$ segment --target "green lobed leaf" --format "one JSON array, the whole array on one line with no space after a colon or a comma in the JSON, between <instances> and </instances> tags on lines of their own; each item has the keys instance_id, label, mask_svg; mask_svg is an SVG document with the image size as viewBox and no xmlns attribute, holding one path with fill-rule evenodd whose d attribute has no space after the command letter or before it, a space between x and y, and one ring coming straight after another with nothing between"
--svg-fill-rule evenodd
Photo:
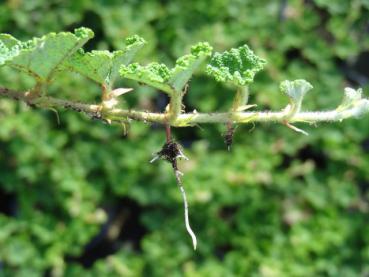
<instances>
[{"instance_id":1,"label":"green lobed leaf","mask_svg":"<svg viewBox=\"0 0 369 277\"><path fill-rule=\"evenodd\" d=\"M280 86L281 91L288 95L288 96L293 102L297 103L301 103L302 100L306 93L314 87L309 83L306 80L300 79L292 81L286 80L281 83Z\"/></svg>"},{"instance_id":2,"label":"green lobed leaf","mask_svg":"<svg viewBox=\"0 0 369 277\"><path fill-rule=\"evenodd\" d=\"M7 48L11 48L20 43L20 41L19 41L12 36L8 34L0 34L0 40L4 45Z\"/></svg>"},{"instance_id":3,"label":"green lobed leaf","mask_svg":"<svg viewBox=\"0 0 369 277\"><path fill-rule=\"evenodd\" d=\"M144 39L138 36L133 36L126 39L126 46L124 49L112 52L106 51L93 51L85 53L82 49L69 58L66 62L66 67L87 77L100 84L106 84L112 87L118 75L120 66L122 65L128 65L132 60L136 54L142 47L146 43Z\"/></svg>"},{"instance_id":4,"label":"green lobed leaf","mask_svg":"<svg viewBox=\"0 0 369 277\"><path fill-rule=\"evenodd\" d=\"M13 47L20 44L20 41L19 41L10 35L8 34L0 34L0 66L5 64L7 61L12 59L13 57L17 55L18 51L18 47Z\"/></svg>"},{"instance_id":5,"label":"green lobed leaf","mask_svg":"<svg viewBox=\"0 0 369 277\"><path fill-rule=\"evenodd\" d=\"M172 87L177 91L181 91L185 85L189 80L195 71L199 66L207 57L211 56L213 48L206 42L201 42L191 47L191 53L177 59L176 64L171 73L171 77L169 82Z\"/></svg>"},{"instance_id":6,"label":"green lobed leaf","mask_svg":"<svg viewBox=\"0 0 369 277\"><path fill-rule=\"evenodd\" d=\"M149 64L145 66L141 66L140 64L136 63L131 64L127 66L121 66L120 71L121 76L130 79L143 83L161 90L170 94L174 90L167 84L171 76L171 72L165 64L160 64L155 62Z\"/></svg>"},{"instance_id":7,"label":"green lobed leaf","mask_svg":"<svg viewBox=\"0 0 369 277\"><path fill-rule=\"evenodd\" d=\"M74 30L74 34L68 32L54 33L50 33L40 38L34 38L26 42L22 42L7 34L0 34L0 66L7 65L27 73L37 79L37 81L43 83L49 81L53 75L59 68L63 61L70 56L86 43L95 34L89 29L84 27Z\"/></svg>"},{"instance_id":8,"label":"green lobed leaf","mask_svg":"<svg viewBox=\"0 0 369 277\"><path fill-rule=\"evenodd\" d=\"M237 86L244 86L252 83L256 74L261 71L266 63L266 61L255 55L253 51L246 45L237 48L233 48L229 51L226 51L222 53L215 53L207 67L207 74L215 78L217 81L225 83L231 83Z\"/></svg>"},{"instance_id":9,"label":"green lobed leaf","mask_svg":"<svg viewBox=\"0 0 369 277\"><path fill-rule=\"evenodd\" d=\"M285 111L287 112L287 118L292 116L298 112L300 111L303 99L306 93L314 87L308 82L302 79L292 81L286 80L280 83L280 90L286 94L289 98L290 100L290 104L286 107ZM296 131L301 132L306 134L308 134L303 131L297 128L292 126L292 128Z\"/></svg>"},{"instance_id":10,"label":"green lobed leaf","mask_svg":"<svg viewBox=\"0 0 369 277\"><path fill-rule=\"evenodd\" d=\"M3 65L7 60L11 59L13 55L8 49L5 44L6 43L3 43L0 39L0 65Z\"/></svg>"},{"instance_id":11,"label":"green lobed leaf","mask_svg":"<svg viewBox=\"0 0 369 277\"><path fill-rule=\"evenodd\" d=\"M151 63L145 66L142 66L136 63L126 66L123 65L120 70L120 74L124 77L130 79L152 86L170 94L176 92L181 92L195 71L205 59L211 55L212 48L207 42L201 42L191 47L191 53L177 59L175 67L173 69L169 69L166 65L157 63Z\"/></svg>"}]
</instances>

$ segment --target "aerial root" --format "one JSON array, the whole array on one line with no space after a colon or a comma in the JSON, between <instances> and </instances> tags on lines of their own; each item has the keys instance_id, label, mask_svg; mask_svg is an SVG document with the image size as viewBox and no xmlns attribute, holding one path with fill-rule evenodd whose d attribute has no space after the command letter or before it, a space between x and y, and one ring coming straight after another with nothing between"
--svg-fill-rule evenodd
<instances>
[{"instance_id":1,"label":"aerial root","mask_svg":"<svg viewBox=\"0 0 369 277\"><path fill-rule=\"evenodd\" d=\"M181 181L180 176L183 175L182 173L177 170L175 172L178 188L179 187L183 199L184 207L184 211L185 223L186 229L189 234L191 237L193 245L194 250L196 250L197 244L197 240L196 236L191 227L189 221L189 216L187 199L185 191Z\"/></svg>"},{"instance_id":2,"label":"aerial root","mask_svg":"<svg viewBox=\"0 0 369 277\"><path fill-rule=\"evenodd\" d=\"M184 210L185 226L188 233L191 237L193 245L194 250L196 250L197 244L197 239L190 225L189 221L189 217L188 204L186 194L180 177L184 174L178 170L177 161L178 158L182 158L188 160L181 149L180 145L172 140L168 140L163 146L159 152L155 153L153 158L151 159L150 163L152 163L159 159L164 159L171 163L173 169L175 174L176 180L182 196L184 206Z\"/></svg>"}]
</instances>

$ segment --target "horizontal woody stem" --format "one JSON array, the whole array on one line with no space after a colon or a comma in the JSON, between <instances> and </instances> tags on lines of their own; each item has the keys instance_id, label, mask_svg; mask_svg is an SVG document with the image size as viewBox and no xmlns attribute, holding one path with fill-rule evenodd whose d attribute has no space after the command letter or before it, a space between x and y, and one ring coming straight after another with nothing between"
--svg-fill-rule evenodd
<instances>
[{"instance_id":1,"label":"horizontal woody stem","mask_svg":"<svg viewBox=\"0 0 369 277\"><path fill-rule=\"evenodd\" d=\"M138 111L130 109L120 109L116 108L108 109L102 109L101 105L83 103L46 96L38 95L35 96L28 92L20 92L4 88L0 88L0 96L7 97L15 100L24 102L29 105L44 108L63 108L83 113L88 115L94 118L119 122L129 120L167 124L168 122L168 114L164 113L155 113L144 111ZM180 127L190 126L198 124L208 124L233 122L238 124L256 122L275 122L286 123L286 112L282 111L262 111L232 112L218 113L196 113L198 112L178 114L174 121L169 122L171 126ZM336 110L325 111L299 112L288 118L288 123L299 122L311 123L322 122L331 122L338 121L355 116L355 108L342 111Z\"/></svg>"}]
</instances>

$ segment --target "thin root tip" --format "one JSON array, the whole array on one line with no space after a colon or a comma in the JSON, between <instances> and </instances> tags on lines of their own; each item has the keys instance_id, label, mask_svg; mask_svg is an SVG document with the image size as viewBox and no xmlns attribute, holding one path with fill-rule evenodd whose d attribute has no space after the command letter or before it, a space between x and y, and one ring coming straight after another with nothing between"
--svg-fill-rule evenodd
<instances>
[{"instance_id":1,"label":"thin root tip","mask_svg":"<svg viewBox=\"0 0 369 277\"><path fill-rule=\"evenodd\" d=\"M153 157L150 161L150 163L152 163L159 159L159 156L157 156Z\"/></svg>"}]
</instances>

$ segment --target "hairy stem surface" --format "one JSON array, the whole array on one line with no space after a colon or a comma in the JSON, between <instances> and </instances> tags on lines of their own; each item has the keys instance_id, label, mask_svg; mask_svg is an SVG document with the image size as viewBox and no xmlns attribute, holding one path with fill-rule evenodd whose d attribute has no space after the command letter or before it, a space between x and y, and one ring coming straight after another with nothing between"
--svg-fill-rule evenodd
<instances>
[{"instance_id":1,"label":"hairy stem surface","mask_svg":"<svg viewBox=\"0 0 369 277\"><path fill-rule=\"evenodd\" d=\"M164 113L155 113L143 111L139 111L128 109L121 109L115 108L102 110L100 105L83 103L67 100L46 96L38 96L32 95L28 92L19 92L0 87L0 96L6 97L25 102L29 105L44 108L63 108L84 113L92 117L119 122L129 119L139 121L160 123L164 124L168 122L168 114ZM190 126L203 123L204 124L224 123L231 122L240 124L244 123L259 122L276 122L285 123L286 119L286 111L250 111L248 112L198 113L197 112L180 114L173 120L168 123L172 126L179 127ZM356 116L356 108L351 109L310 112L298 112L288 119L289 123L297 122L314 123L318 122L341 121L344 119Z\"/></svg>"}]
</instances>

